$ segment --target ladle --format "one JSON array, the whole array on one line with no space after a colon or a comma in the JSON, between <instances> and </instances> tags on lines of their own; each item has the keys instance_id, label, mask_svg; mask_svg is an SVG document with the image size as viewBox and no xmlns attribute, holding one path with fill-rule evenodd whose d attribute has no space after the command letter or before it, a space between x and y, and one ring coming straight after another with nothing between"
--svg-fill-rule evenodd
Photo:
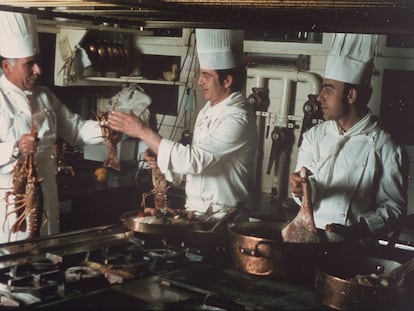
<instances>
[{"instance_id":1,"label":"ladle","mask_svg":"<svg viewBox=\"0 0 414 311\"><path fill-rule=\"evenodd\" d=\"M398 284L402 280L410 273L414 270L414 256L413 258L401 265L382 275L377 275L379 274L374 273L367 275L358 275L350 279L351 281L355 281L361 285L372 286L380 286L385 287L394 286Z\"/></svg>"}]
</instances>

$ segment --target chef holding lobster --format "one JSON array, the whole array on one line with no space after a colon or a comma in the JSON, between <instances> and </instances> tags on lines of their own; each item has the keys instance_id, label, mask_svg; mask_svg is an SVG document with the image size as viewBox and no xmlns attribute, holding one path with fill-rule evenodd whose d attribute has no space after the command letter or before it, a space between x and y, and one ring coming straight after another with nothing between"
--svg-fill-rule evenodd
<instances>
[{"instance_id":1,"label":"chef holding lobster","mask_svg":"<svg viewBox=\"0 0 414 311\"><path fill-rule=\"evenodd\" d=\"M36 85L41 73L41 68L39 62L39 48L36 17L33 15L9 12L0 12L0 60L3 73L0 78L0 243L25 239L39 235L55 234L59 232L59 205L56 180L56 164L54 148L58 135L69 143L75 145L103 143L102 133L97 121L91 120L82 120L79 115L73 113L47 88ZM17 163L26 163L28 156L33 159L25 172L29 171L33 178L25 182L34 181L41 189L31 190L26 187L21 192L16 193L13 187L18 181L14 172ZM22 202L17 205L16 201Z\"/></svg>"},{"instance_id":2,"label":"chef holding lobster","mask_svg":"<svg viewBox=\"0 0 414 311\"><path fill-rule=\"evenodd\" d=\"M242 92L246 81L246 69L243 60L243 31L218 29L196 29L197 49L200 68L198 83L207 102L198 114L191 144L185 145L162 137L135 116L114 110L109 116L109 124L114 130L125 132L128 136L139 138L147 144L151 151L146 155L150 165L158 167L170 182L186 177L186 210L198 216L211 215L213 219L220 219L229 213L234 208L239 207L239 213L234 217L240 219L248 214L242 211L240 202L247 209L252 208L251 194L254 158L257 144L257 133L255 119L251 106Z\"/></svg>"}]
</instances>

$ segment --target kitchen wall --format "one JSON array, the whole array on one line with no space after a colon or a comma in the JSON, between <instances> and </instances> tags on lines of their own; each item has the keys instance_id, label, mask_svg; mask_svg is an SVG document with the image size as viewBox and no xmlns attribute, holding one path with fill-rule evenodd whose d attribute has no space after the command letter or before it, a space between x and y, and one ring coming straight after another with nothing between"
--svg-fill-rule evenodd
<instances>
[{"instance_id":1,"label":"kitchen wall","mask_svg":"<svg viewBox=\"0 0 414 311\"><path fill-rule=\"evenodd\" d=\"M268 169L272 144L271 135L264 135L263 148L259 150L256 156L257 167L255 175L259 177L257 184L257 190L261 192L271 194L279 198L290 196L290 190L288 182L288 174L293 171L296 165L298 146L303 116L303 105L308 99L308 94L315 94L312 83L292 81L292 92L288 107L289 118L288 127L292 129L294 136L291 152L285 159L282 154L277 170L274 163L269 175ZM325 62L329 51L329 45L331 38L331 34L325 33L320 43L252 41L245 40L245 51L250 54L261 53L278 58L293 58L303 55L309 56L309 66L305 72L313 75L320 80L323 75ZM269 125L271 133L275 126L280 126L278 119L283 105L285 105L283 79L266 77L278 76L280 72L286 71L289 75L297 70L294 65L288 66L266 65L260 65L249 68L246 89L246 95L252 94L252 88L258 87L258 77L253 74L259 69L263 70L264 84L269 89L269 105L266 113L257 112L258 131L264 122L264 132ZM414 54L402 49L391 49L386 47L386 37L381 34L378 49L378 56L375 61L375 69L372 83L374 88L374 92L369 106L376 115L381 115L381 105L386 105L383 101L382 86L385 67L409 70L414 70L413 62ZM178 108L181 112L177 118L172 118L166 122L165 116L156 116L159 122L164 121L160 131L163 136L179 140L181 136L182 131L186 129L191 131L192 126L184 123L184 119L191 119L192 124L195 120L195 116L204 104L204 100L195 78L192 87L194 94L194 109L183 118L183 109ZM414 184L411 173L414 169L414 146L404 144L410 155L410 169L408 212L414 214ZM406 103L412 106L413 94L410 99L405 99ZM387 67L382 64L387 63Z\"/></svg>"},{"instance_id":2,"label":"kitchen wall","mask_svg":"<svg viewBox=\"0 0 414 311\"><path fill-rule=\"evenodd\" d=\"M288 189L288 173L294 170L296 164L297 150L297 146L302 124L303 114L303 105L308 99L309 94L318 94L320 85L316 86L308 82L302 82L291 80L292 88L291 98L286 102L284 95L285 90L284 88L285 78L282 72L286 72L287 78L292 72L297 73L297 66L293 65L289 66L258 66L266 80L270 102L267 110L271 116L257 116L258 126L259 128L259 122L264 121L265 125L265 132L270 123L270 134L275 126L283 127L287 124L278 124L278 119L282 111L286 110L291 120L287 125L292 128L294 136L294 140L292 144L291 154L287 154L287 158L281 155L279 163L273 162L272 168L270 173L268 172L272 143L271 134L266 139L266 132L263 143L263 162L258 167L260 176L262 176L260 190L265 193L270 193L285 197L290 194L290 189ZM256 53L260 52L282 58L296 58L300 55L309 55L309 67L306 73L314 75L316 80L320 80L323 70L326 55L328 51L328 44L330 36L326 35L321 43L316 43L260 42L249 41L245 43L245 51L252 53ZM257 86L257 76L250 74L258 69L255 66L248 70L247 90L247 94L250 94L253 87ZM282 78L271 78L274 76L279 76L279 73ZM287 109L282 107L287 104Z\"/></svg>"},{"instance_id":3,"label":"kitchen wall","mask_svg":"<svg viewBox=\"0 0 414 311\"><path fill-rule=\"evenodd\" d=\"M246 85L246 95L250 95L255 87L265 87L269 92L269 105L265 111L257 111L256 115L259 134L263 138L262 145L256 156L256 192L271 194L275 197L282 199L290 195L288 180L288 175L295 167L303 116L303 106L308 99L308 95L318 93L331 38L331 34L326 33L316 40L303 40L303 35L299 33L302 37L297 40L283 40L279 38L253 39L249 38L245 40L244 47L248 57L270 60L256 63L248 68L248 77ZM155 113L156 124L161 136L179 141L183 138L183 133L191 132L198 112L203 106L205 102L197 82L198 63L194 47L194 34L193 29L183 29L182 34L174 37L156 36L149 34L138 34L135 38L135 45L143 54L170 57L179 57L181 70L180 79L174 87L178 87L178 94L171 98L163 99L162 105L176 107L176 113ZM384 62L391 68L407 69L405 65L401 68L401 59L413 62L414 54L401 47L391 49L386 46L386 37L381 34L373 80L374 92L370 105L375 114L381 115L382 93L382 86L385 67ZM273 163L272 168L268 172L272 143L271 132L275 128L287 129L293 136L288 154L281 153L279 162ZM409 201L409 213L414 213L414 186L410 178ZM309 75L306 79L299 79L294 77L299 73ZM414 162L414 148L408 146L411 156L411 162ZM77 38L71 44L75 44L82 36L76 31ZM282 113L287 113L288 120L281 120ZM162 92L162 84L155 87ZM306 65L299 64L304 57ZM146 88L149 84L143 83L141 87ZM269 127L269 136L264 133ZM409 70L414 70L414 66L408 66ZM121 81L114 84L121 87ZM286 77L282 76L285 71Z\"/></svg>"}]
</instances>

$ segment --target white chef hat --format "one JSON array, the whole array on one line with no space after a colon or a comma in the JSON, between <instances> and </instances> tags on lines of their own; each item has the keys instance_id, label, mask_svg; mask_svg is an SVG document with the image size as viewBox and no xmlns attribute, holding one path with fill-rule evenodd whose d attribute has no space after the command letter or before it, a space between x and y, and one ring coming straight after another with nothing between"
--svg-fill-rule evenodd
<instances>
[{"instance_id":1,"label":"white chef hat","mask_svg":"<svg viewBox=\"0 0 414 311\"><path fill-rule=\"evenodd\" d=\"M20 58L33 56L39 53L39 45L37 29L37 21L35 15L11 12L0 11L0 55L6 58Z\"/></svg>"},{"instance_id":2,"label":"white chef hat","mask_svg":"<svg viewBox=\"0 0 414 311\"><path fill-rule=\"evenodd\" d=\"M335 33L333 37L330 54L327 58L324 77L327 79L331 79L347 83L356 84L362 84L366 81L370 82L373 66L373 60L378 36L369 34L355 34Z\"/></svg>"},{"instance_id":3,"label":"white chef hat","mask_svg":"<svg viewBox=\"0 0 414 311\"><path fill-rule=\"evenodd\" d=\"M243 65L243 46L244 32L241 30L215 29L196 29L197 47L198 56L201 68L206 69L212 69L217 70L234 68Z\"/></svg>"}]
</instances>

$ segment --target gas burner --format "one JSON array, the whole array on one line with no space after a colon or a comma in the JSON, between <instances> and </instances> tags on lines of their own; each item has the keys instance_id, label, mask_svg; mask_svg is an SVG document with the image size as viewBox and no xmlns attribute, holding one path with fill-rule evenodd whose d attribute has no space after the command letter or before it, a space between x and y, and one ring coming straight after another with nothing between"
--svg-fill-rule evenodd
<instances>
[{"instance_id":1,"label":"gas burner","mask_svg":"<svg viewBox=\"0 0 414 311\"><path fill-rule=\"evenodd\" d=\"M98 270L85 266L76 266L68 268L65 272L65 280L67 283L71 283L81 281L87 279L96 278L102 275L102 273Z\"/></svg>"},{"instance_id":2,"label":"gas burner","mask_svg":"<svg viewBox=\"0 0 414 311\"><path fill-rule=\"evenodd\" d=\"M186 256L190 262L205 262L203 263L209 262L220 263L224 263L228 262L230 257L228 249L225 247L218 246L216 247L190 247L186 248Z\"/></svg>"},{"instance_id":3,"label":"gas burner","mask_svg":"<svg viewBox=\"0 0 414 311\"><path fill-rule=\"evenodd\" d=\"M184 251L180 249L158 248L156 249L148 249L144 251L144 259L157 262L173 263L185 259L185 253Z\"/></svg>"},{"instance_id":4,"label":"gas burner","mask_svg":"<svg viewBox=\"0 0 414 311\"><path fill-rule=\"evenodd\" d=\"M20 306L20 302L12 297L11 293L4 291L0 291L0 307L18 307Z\"/></svg>"},{"instance_id":5,"label":"gas burner","mask_svg":"<svg viewBox=\"0 0 414 311\"><path fill-rule=\"evenodd\" d=\"M78 302L83 305L83 301L91 299L92 293L116 292L120 284L125 283L126 288L140 279L149 279L158 273L182 268L189 264L184 247L170 245L165 239L146 237L142 240L130 232L126 232L124 227L110 227L66 234L61 236L40 240L34 251L29 252L24 248L17 249L15 253L0 256L0 307L16 305L27 307L36 305L36 307L56 305L65 305Z\"/></svg>"}]
</instances>

